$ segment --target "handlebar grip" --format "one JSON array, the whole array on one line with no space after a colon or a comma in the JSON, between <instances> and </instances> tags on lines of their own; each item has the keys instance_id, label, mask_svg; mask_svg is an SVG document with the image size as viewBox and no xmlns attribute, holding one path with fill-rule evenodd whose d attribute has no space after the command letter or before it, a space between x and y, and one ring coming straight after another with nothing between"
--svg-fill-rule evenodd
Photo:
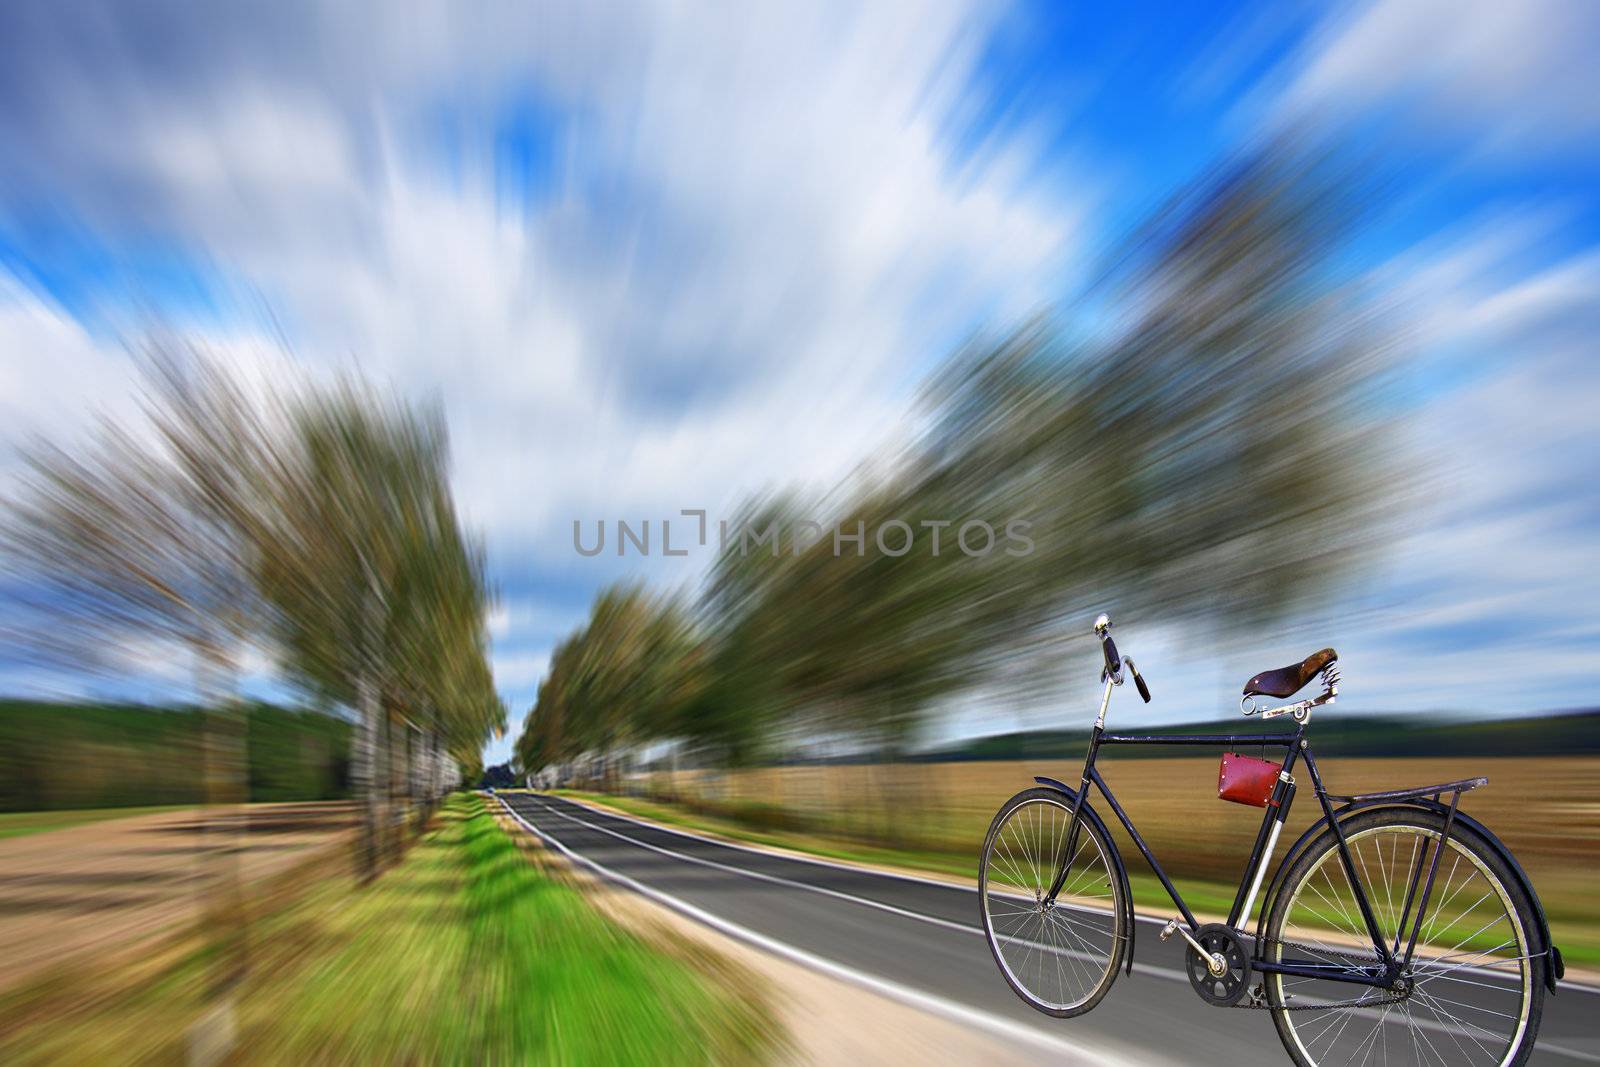
<instances>
[{"instance_id":1,"label":"handlebar grip","mask_svg":"<svg viewBox=\"0 0 1600 1067\"><path fill-rule=\"evenodd\" d=\"M1122 662L1113 638L1107 633L1102 638L1103 649L1107 673L1114 676L1120 673L1122 666Z\"/></svg>"},{"instance_id":2,"label":"handlebar grip","mask_svg":"<svg viewBox=\"0 0 1600 1067\"><path fill-rule=\"evenodd\" d=\"M1132 671L1134 681L1140 695L1145 703L1149 703L1151 700L1150 692L1141 674L1135 668Z\"/></svg>"}]
</instances>

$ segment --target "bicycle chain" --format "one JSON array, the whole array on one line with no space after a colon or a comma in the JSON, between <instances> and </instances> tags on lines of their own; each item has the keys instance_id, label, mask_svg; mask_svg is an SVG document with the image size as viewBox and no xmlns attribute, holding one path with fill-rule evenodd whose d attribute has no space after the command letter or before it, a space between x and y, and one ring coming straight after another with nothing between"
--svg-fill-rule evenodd
<instances>
[{"instance_id":1,"label":"bicycle chain","mask_svg":"<svg viewBox=\"0 0 1600 1067\"><path fill-rule=\"evenodd\" d=\"M1265 976L1257 987L1261 990L1259 1002L1255 990L1248 992L1244 1000L1231 1006L1236 1009L1255 1010L1309 1011L1324 1011L1355 1007L1366 1008L1401 1002L1407 999L1409 994L1391 993L1387 997L1334 1002L1324 1004L1284 1005L1277 1007L1265 1002ZM1328 956L1334 956L1360 963L1369 964L1375 962L1372 956L1340 952L1323 948L1311 949L1285 942L1267 942L1267 944Z\"/></svg>"}]
</instances>

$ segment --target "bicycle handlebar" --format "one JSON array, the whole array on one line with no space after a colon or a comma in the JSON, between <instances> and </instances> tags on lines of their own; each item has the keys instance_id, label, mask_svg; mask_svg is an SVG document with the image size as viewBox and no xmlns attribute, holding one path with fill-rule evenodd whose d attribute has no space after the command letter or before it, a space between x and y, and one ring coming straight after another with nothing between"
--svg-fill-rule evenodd
<instances>
[{"instance_id":1,"label":"bicycle handlebar","mask_svg":"<svg viewBox=\"0 0 1600 1067\"><path fill-rule=\"evenodd\" d=\"M1132 658L1127 658L1126 662L1143 702L1148 703L1151 701L1151 695L1147 685L1139 672L1135 666Z\"/></svg>"},{"instance_id":2,"label":"bicycle handlebar","mask_svg":"<svg viewBox=\"0 0 1600 1067\"><path fill-rule=\"evenodd\" d=\"M1151 699L1148 687L1131 659L1124 660L1120 655L1114 640L1110 635L1111 623L1108 615L1101 613L1094 622L1094 632L1101 640L1105 663L1104 678L1109 678L1119 686L1123 681L1122 670L1125 661L1143 701L1148 703Z\"/></svg>"},{"instance_id":3,"label":"bicycle handlebar","mask_svg":"<svg viewBox=\"0 0 1600 1067\"><path fill-rule=\"evenodd\" d=\"M1121 678L1122 662L1114 641L1108 636L1102 639L1105 664L1105 673L1115 677L1120 684Z\"/></svg>"}]
</instances>

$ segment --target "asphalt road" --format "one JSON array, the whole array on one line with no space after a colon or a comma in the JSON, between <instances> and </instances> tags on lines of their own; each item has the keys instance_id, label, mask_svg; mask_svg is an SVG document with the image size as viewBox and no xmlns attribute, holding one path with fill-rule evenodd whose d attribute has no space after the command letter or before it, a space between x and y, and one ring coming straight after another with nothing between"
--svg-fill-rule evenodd
<instances>
[{"instance_id":1,"label":"asphalt road","mask_svg":"<svg viewBox=\"0 0 1600 1067\"><path fill-rule=\"evenodd\" d=\"M719 843L612 815L557 797L511 793L500 799L551 843L610 877L762 947L904 998L925 998L925 1006L1010 1038L1021 1038L1079 1059L1147 1063L1164 1061L1201 1065L1283 1064L1288 1061L1267 1012L1210 1007L1197 997L1183 974L1180 941L1158 941L1159 922L1141 921L1137 930L1133 974L1121 974L1106 999L1086 1017L1056 1020L1028 1009L1006 986L983 940L975 889L780 856ZM1567 985L1548 999L1532 1064L1600 1063L1600 991Z\"/></svg>"}]
</instances>

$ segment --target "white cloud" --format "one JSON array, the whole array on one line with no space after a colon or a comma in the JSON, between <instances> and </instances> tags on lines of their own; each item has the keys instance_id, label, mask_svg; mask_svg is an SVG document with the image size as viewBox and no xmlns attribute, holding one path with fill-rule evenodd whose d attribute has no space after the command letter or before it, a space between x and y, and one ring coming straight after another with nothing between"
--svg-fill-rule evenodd
<instances>
[{"instance_id":1,"label":"white cloud","mask_svg":"<svg viewBox=\"0 0 1600 1067\"><path fill-rule=\"evenodd\" d=\"M451 417L458 493L469 518L487 528L498 567L571 562L570 520L658 518L692 506L726 514L745 493L796 480L829 487L874 446L900 437L910 389L926 362L987 314L1030 308L1059 278L1083 205L1039 169L1037 148L1018 135L958 153L945 130L961 104L987 24L981 10L956 4L910 13L854 8L703 12L606 11L593 5L473 20L455 6L419 9L405 20L283 8L220 21L178 9L109 7L60 20L12 9L1 15L0 147L16 163L7 192L41 192L109 245L150 233L235 282L242 312L263 299L307 366L360 365L416 394L437 393ZM38 358L7 362L0 402L59 433L97 392L115 402L131 397L131 372L122 350L19 288L0 307L0 345ZM508 200L491 158L495 119L516 91L551 107L551 180L528 205ZM548 654L523 650L555 639L580 620L511 603L492 618L497 686L519 696L538 681ZM270 378L275 368L249 314L242 323L202 327L213 343ZM451 166L422 133L440 106L462 109L463 157Z\"/></svg>"},{"instance_id":2,"label":"white cloud","mask_svg":"<svg viewBox=\"0 0 1600 1067\"><path fill-rule=\"evenodd\" d=\"M1600 249L1584 252L1534 273L1507 275L1505 261L1520 252L1515 243L1488 241L1500 254L1481 255L1485 242L1466 241L1442 253L1434 278L1445 279L1457 316L1428 315L1431 339L1455 352L1435 362L1431 393L1408 421L1408 449L1430 473L1423 496L1387 569L1389 590L1380 592L1366 615L1377 623L1376 632L1358 635L1375 679L1381 679L1395 702L1499 711L1528 711L1593 700L1591 681L1600 664L1591 604L1600 603L1600 574L1592 566L1600 509L1593 473L1600 460L1600 425L1591 415L1600 401L1600 369L1593 364L1591 339L1600 323Z\"/></svg>"},{"instance_id":3,"label":"white cloud","mask_svg":"<svg viewBox=\"0 0 1600 1067\"><path fill-rule=\"evenodd\" d=\"M502 692L527 689L533 686L543 677L549 662L549 651L536 652L496 653L491 659L496 688Z\"/></svg>"},{"instance_id":4,"label":"white cloud","mask_svg":"<svg viewBox=\"0 0 1600 1067\"><path fill-rule=\"evenodd\" d=\"M563 610L533 598L502 598L487 614L486 623L490 636L497 642L524 643L532 639L546 639L563 636L584 621L587 606L583 605L575 611Z\"/></svg>"},{"instance_id":5,"label":"white cloud","mask_svg":"<svg viewBox=\"0 0 1600 1067\"><path fill-rule=\"evenodd\" d=\"M1600 300L1600 249L1570 259L1517 282L1480 303L1462 325L1462 331L1490 339L1515 338L1528 332L1549 327L1564 329L1581 323L1584 336L1591 338L1595 309Z\"/></svg>"},{"instance_id":6,"label":"white cloud","mask_svg":"<svg viewBox=\"0 0 1600 1067\"><path fill-rule=\"evenodd\" d=\"M82 423L84 414L89 410L127 408L132 395L132 369L121 350L93 338L81 324L0 271L0 350L7 354L0 362L0 421L13 439L24 435L51 432Z\"/></svg>"},{"instance_id":7,"label":"white cloud","mask_svg":"<svg viewBox=\"0 0 1600 1067\"><path fill-rule=\"evenodd\" d=\"M1038 149L1020 135L957 152L947 129L969 90L988 19L983 7L952 4L911 12L841 6L667 12L582 5L472 20L454 6L424 7L407 19L267 12L252 27L109 7L97 39L39 19L12 36L13 80L29 79L9 140L51 189L103 231L153 229L213 258L272 304L303 359L363 366L445 400L457 445L458 491L499 552L567 559L570 519L669 514L684 506L721 507L770 482L836 482L872 445L895 438L919 369L984 316L1027 309L1053 292L1084 208L1080 196L1040 169ZM518 88L551 108L551 183L527 206L508 202L490 161L494 115ZM466 110L464 159L449 167L418 133L446 103ZM315 26L317 48L274 49ZM162 49L132 47L158 35Z\"/></svg>"},{"instance_id":8,"label":"white cloud","mask_svg":"<svg viewBox=\"0 0 1600 1067\"><path fill-rule=\"evenodd\" d=\"M1600 98L1593 90L1593 43L1600 28L1600 8L1586 0L1526 0L1514 4L1490 0L1373 0L1335 16L1310 43L1302 69L1286 93L1291 107L1309 107L1323 116L1375 105L1390 107L1416 105L1427 127L1466 135L1489 148L1504 151L1587 145L1600 128Z\"/></svg>"}]
</instances>

